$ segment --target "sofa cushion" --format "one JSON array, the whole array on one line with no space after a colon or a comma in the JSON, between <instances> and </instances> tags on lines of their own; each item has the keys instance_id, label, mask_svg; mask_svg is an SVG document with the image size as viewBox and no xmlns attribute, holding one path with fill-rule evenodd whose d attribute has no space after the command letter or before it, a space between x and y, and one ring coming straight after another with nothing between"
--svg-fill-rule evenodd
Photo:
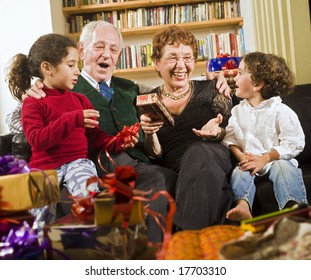
<instances>
[{"instance_id":1,"label":"sofa cushion","mask_svg":"<svg viewBox=\"0 0 311 280\"><path fill-rule=\"evenodd\" d=\"M0 135L0 156L9 155L7 154L12 154L12 142L13 134L2 134L4 135Z\"/></svg>"},{"instance_id":2,"label":"sofa cushion","mask_svg":"<svg viewBox=\"0 0 311 280\"><path fill-rule=\"evenodd\" d=\"M311 84L306 84L304 85L300 85L296 86L294 93L286 96L282 98L284 103L294 110L298 116L304 132L305 136L305 147L302 153L296 157L300 164L309 163L311 159L311 123L310 119L311 109Z\"/></svg>"}]
</instances>

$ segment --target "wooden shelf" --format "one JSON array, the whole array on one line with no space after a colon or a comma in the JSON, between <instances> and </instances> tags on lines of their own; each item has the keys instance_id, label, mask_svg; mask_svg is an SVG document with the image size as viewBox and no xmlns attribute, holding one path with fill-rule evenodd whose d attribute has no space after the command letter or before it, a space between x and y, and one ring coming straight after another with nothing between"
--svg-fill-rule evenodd
<instances>
[{"instance_id":1,"label":"wooden shelf","mask_svg":"<svg viewBox=\"0 0 311 280\"><path fill-rule=\"evenodd\" d=\"M184 4L188 4L203 3L206 1L198 0L190 0L192 1L186 0L138 0L132 1L119 3L97 4L89 5L85 5L70 7L63 7L63 12L65 16L77 14L93 13L105 11L135 9L143 7L145 8L148 7L162 6L178 4L179 5Z\"/></svg>"},{"instance_id":2,"label":"wooden shelf","mask_svg":"<svg viewBox=\"0 0 311 280\"><path fill-rule=\"evenodd\" d=\"M212 20L197 22L179 23L178 26L182 27L188 30L197 30L208 29L217 27L232 26L242 27L243 25L243 20L242 16L237 18L221 19L216 20ZM127 37L135 35L137 35L152 34L166 26L172 25L173 24L169 24L165 25L160 25L148 26L136 28L120 29L121 32L123 37ZM69 35L75 37L73 38L78 38L80 35L80 33L70 33Z\"/></svg>"},{"instance_id":3,"label":"wooden shelf","mask_svg":"<svg viewBox=\"0 0 311 280\"><path fill-rule=\"evenodd\" d=\"M71 16L100 13L103 12L134 10L141 8L147 8L178 5L178 6L221 1L199 0L136 0L120 3L110 3L102 4L84 5L72 7L63 7L63 15L68 18ZM237 17L235 18L217 19L202 21L179 23L175 23L177 25L193 32L194 34L206 32L206 35L213 32L216 33L221 29L230 29L235 33L239 28L243 26L243 17ZM141 39L138 44L142 41L150 41L146 38L153 37L156 32L164 27L166 27L174 24L164 24L160 25L147 26L135 28L129 28L119 29L124 39L125 46L129 42L135 42L137 38ZM149 76L156 75L156 71L153 65L149 67L119 69L114 71L114 75L130 79L133 77L145 79ZM195 68L196 74L200 75L199 71L206 72L206 61L197 61ZM72 37L77 41L81 33L70 33L66 34ZM72 30L80 30L79 28Z\"/></svg>"},{"instance_id":4,"label":"wooden shelf","mask_svg":"<svg viewBox=\"0 0 311 280\"><path fill-rule=\"evenodd\" d=\"M138 74L142 73L143 74L154 73L155 75L156 71L154 66L148 66L150 67L133 68L123 69L119 69L114 71L114 74L121 76L134 74ZM202 68L202 67L206 68L206 61L197 61L195 65L195 68Z\"/></svg>"}]
</instances>

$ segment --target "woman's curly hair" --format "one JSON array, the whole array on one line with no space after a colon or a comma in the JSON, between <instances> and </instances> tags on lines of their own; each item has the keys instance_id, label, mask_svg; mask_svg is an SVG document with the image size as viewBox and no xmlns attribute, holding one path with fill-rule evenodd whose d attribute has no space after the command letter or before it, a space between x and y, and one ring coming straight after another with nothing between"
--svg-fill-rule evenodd
<instances>
[{"instance_id":1,"label":"woman's curly hair","mask_svg":"<svg viewBox=\"0 0 311 280\"><path fill-rule=\"evenodd\" d=\"M197 58L198 52L198 48L197 41L193 33L175 25L173 25L162 29L153 37L152 46L152 50L153 52L151 58L155 60L159 60L162 57L163 53L163 48L167 45L174 45L178 46L182 44L186 46L190 46L192 48L193 54L194 57Z\"/></svg>"},{"instance_id":2,"label":"woman's curly hair","mask_svg":"<svg viewBox=\"0 0 311 280\"><path fill-rule=\"evenodd\" d=\"M245 71L249 72L254 85L258 85L262 82L263 86L261 90L261 94L264 99L268 99L274 96L280 96L291 93L295 86L295 80L294 76L292 72L287 65L285 59L279 56L272 54L267 54L260 52L253 52L246 54L243 58L245 65Z\"/></svg>"}]
</instances>

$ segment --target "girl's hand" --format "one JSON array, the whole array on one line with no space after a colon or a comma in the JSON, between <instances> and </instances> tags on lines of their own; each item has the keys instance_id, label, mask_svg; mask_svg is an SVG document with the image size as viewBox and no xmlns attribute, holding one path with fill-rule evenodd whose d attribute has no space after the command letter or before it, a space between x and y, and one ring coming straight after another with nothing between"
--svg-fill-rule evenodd
<instances>
[{"instance_id":1,"label":"girl's hand","mask_svg":"<svg viewBox=\"0 0 311 280\"><path fill-rule=\"evenodd\" d=\"M93 109L85 109L87 110L83 110L84 122L84 126L87 128L94 128L97 124L98 126L98 121L95 119L99 118L100 115L98 111Z\"/></svg>"},{"instance_id":2,"label":"girl's hand","mask_svg":"<svg viewBox=\"0 0 311 280\"><path fill-rule=\"evenodd\" d=\"M205 124L201 129L202 130L198 130L194 128L192 130L196 135L202 138L215 137L220 133L221 133L221 129L219 127L223 119L222 115L218 113L217 117L212 119Z\"/></svg>"},{"instance_id":3,"label":"girl's hand","mask_svg":"<svg viewBox=\"0 0 311 280\"><path fill-rule=\"evenodd\" d=\"M139 133L138 131L135 135L136 136L131 136L131 142L124 143L122 146L123 150L124 149L132 148L138 143Z\"/></svg>"},{"instance_id":4,"label":"girl's hand","mask_svg":"<svg viewBox=\"0 0 311 280\"><path fill-rule=\"evenodd\" d=\"M153 121L147 114L143 114L142 116L141 114L140 121L141 127L145 134L150 135L155 133L164 125L163 121Z\"/></svg>"}]
</instances>

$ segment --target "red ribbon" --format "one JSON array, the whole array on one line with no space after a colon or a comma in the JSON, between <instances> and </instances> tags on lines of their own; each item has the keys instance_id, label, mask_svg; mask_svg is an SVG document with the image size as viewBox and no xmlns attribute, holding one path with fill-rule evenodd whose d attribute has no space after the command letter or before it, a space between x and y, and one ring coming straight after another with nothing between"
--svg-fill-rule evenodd
<instances>
[{"instance_id":1,"label":"red ribbon","mask_svg":"<svg viewBox=\"0 0 311 280\"><path fill-rule=\"evenodd\" d=\"M119 138L121 138L123 143L126 144L131 143L132 141L132 137L136 135L140 128L140 123L138 122L133 125L129 127L128 126L124 126L122 130L108 142L105 149L105 153L108 159L116 166L117 166L116 162L113 159L108 152L108 147L115 141ZM108 173L108 171L103 167L101 163L100 158L102 151L101 151L98 156L98 163L102 170Z\"/></svg>"}]
</instances>

